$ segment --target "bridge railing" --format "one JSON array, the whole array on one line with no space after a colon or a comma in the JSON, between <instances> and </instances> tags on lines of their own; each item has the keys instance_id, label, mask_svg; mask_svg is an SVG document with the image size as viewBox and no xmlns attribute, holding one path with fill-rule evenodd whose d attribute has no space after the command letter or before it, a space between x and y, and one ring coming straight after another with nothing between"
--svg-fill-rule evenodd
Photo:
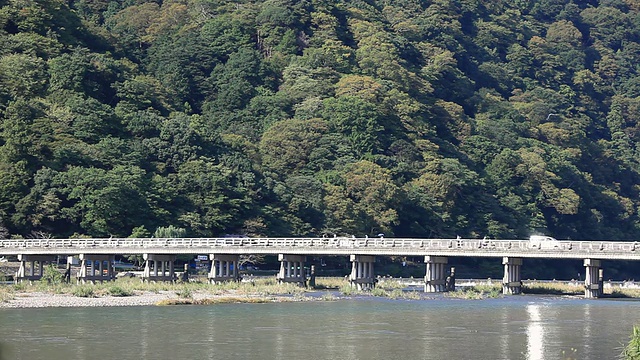
<instances>
[{"instance_id":1,"label":"bridge railing","mask_svg":"<svg viewBox=\"0 0 640 360\"><path fill-rule=\"evenodd\" d=\"M509 253L519 251L536 251L549 252L553 251L595 253L622 253L640 251L640 244L636 242L582 241L555 241L533 242L526 240L456 239L419 239L387 238L350 238L344 237L322 238L258 238L237 237L233 238L100 238L78 239L16 239L0 240L0 249L76 249L99 248L132 248L136 249L157 248L197 249L235 247L282 248L318 248L341 249L419 249L465 251L492 251Z\"/></svg>"}]
</instances>

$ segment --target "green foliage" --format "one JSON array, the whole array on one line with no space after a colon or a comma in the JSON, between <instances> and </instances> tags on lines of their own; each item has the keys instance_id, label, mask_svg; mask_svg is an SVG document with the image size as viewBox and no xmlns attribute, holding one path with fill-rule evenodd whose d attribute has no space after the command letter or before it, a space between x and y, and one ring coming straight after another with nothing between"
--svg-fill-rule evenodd
<instances>
[{"instance_id":1,"label":"green foliage","mask_svg":"<svg viewBox=\"0 0 640 360\"><path fill-rule=\"evenodd\" d=\"M64 277L63 273L60 272L55 265L51 264L48 264L44 269L43 274L41 280L42 281L46 282L51 285L56 285L60 284L64 281Z\"/></svg>"},{"instance_id":2,"label":"green foliage","mask_svg":"<svg viewBox=\"0 0 640 360\"><path fill-rule=\"evenodd\" d=\"M181 238L186 237L186 231L184 228L180 228L173 225L169 225L169 226L157 228L155 232L154 233L154 237L159 238Z\"/></svg>"},{"instance_id":3,"label":"green foliage","mask_svg":"<svg viewBox=\"0 0 640 360\"><path fill-rule=\"evenodd\" d=\"M397 236L526 238L533 230L569 239L634 239L640 235L640 159L638 127L640 84L640 26L637 7L630 2L497 1L488 5L477 2L371 1L367 2L260 0L239 4L211 1L51 1L0 1L0 217L10 236L25 236L33 231L45 231L62 238L75 233L91 236L146 236L171 224L181 233L170 232L160 237L209 236L236 233L265 236L384 233Z\"/></svg>"},{"instance_id":4,"label":"green foliage","mask_svg":"<svg viewBox=\"0 0 640 360\"><path fill-rule=\"evenodd\" d=\"M72 294L77 297L94 297L95 295L94 287L91 285L80 285L75 287L74 287L72 291Z\"/></svg>"},{"instance_id":5,"label":"green foliage","mask_svg":"<svg viewBox=\"0 0 640 360\"><path fill-rule=\"evenodd\" d=\"M629 341L623 350L622 355L623 359L628 360L635 360L640 359L640 327L634 325L633 332L631 336Z\"/></svg>"},{"instance_id":6,"label":"green foliage","mask_svg":"<svg viewBox=\"0 0 640 360\"><path fill-rule=\"evenodd\" d=\"M193 294L190 288L184 288L177 291L177 295L181 298L193 298Z\"/></svg>"},{"instance_id":7,"label":"green foliage","mask_svg":"<svg viewBox=\"0 0 640 360\"><path fill-rule=\"evenodd\" d=\"M132 292L120 286L116 285L112 286L107 289L107 293L111 296L117 297L121 297L132 296L133 294ZM88 297L90 296L86 296L84 297ZM78 296L80 295L75 295Z\"/></svg>"}]
</instances>

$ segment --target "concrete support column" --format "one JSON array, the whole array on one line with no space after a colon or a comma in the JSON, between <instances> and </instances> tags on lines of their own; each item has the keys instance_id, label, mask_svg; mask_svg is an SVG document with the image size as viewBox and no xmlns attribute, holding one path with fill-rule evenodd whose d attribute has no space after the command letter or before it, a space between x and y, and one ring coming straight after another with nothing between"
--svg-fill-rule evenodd
<instances>
[{"instance_id":1,"label":"concrete support column","mask_svg":"<svg viewBox=\"0 0 640 360\"><path fill-rule=\"evenodd\" d=\"M171 282L176 281L174 263L177 255L153 254L143 254L143 258L145 261L145 269L142 277L142 281L164 281ZM153 272L151 272L151 264L153 264Z\"/></svg>"},{"instance_id":2,"label":"concrete support column","mask_svg":"<svg viewBox=\"0 0 640 360\"><path fill-rule=\"evenodd\" d=\"M508 295L520 294L522 287L521 274L522 258L517 258L503 257L504 272L503 281L503 294Z\"/></svg>"},{"instance_id":3,"label":"concrete support column","mask_svg":"<svg viewBox=\"0 0 640 360\"><path fill-rule=\"evenodd\" d=\"M290 282L297 283L302 286L306 286L306 271L305 273L304 268L306 261L306 256L302 255L297 255L279 254L278 259L281 263L280 270L276 277L279 282Z\"/></svg>"},{"instance_id":4,"label":"concrete support column","mask_svg":"<svg viewBox=\"0 0 640 360\"><path fill-rule=\"evenodd\" d=\"M448 261L448 257L436 256L425 256L426 273L425 280L424 291L432 293L446 291L446 279L449 274L446 268Z\"/></svg>"},{"instance_id":5,"label":"concrete support column","mask_svg":"<svg viewBox=\"0 0 640 360\"><path fill-rule=\"evenodd\" d=\"M101 282L115 280L115 270L113 264L115 260L115 255L95 254L79 254L80 264L80 270L78 273L78 282L82 282L82 283L99 281Z\"/></svg>"},{"instance_id":6,"label":"concrete support column","mask_svg":"<svg viewBox=\"0 0 640 360\"><path fill-rule=\"evenodd\" d=\"M352 271L349 278L351 285L355 287L359 290L372 290L375 286L375 277L374 270L375 256L359 255L351 255L350 260L352 263Z\"/></svg>"},{"instance_id":7,"label":"concrete support column","mask_svg":"<svg viewBox=\"0 0 640 360\"><path fill-rule=\"evenodd\" d=\"M18 260L20 261L20 265L15 275L14 280L17 283L26 280L31 281L35 280L39 280L42 278L45 264L52 263L56 261L56 256L48 255L23 255L18 255ZM36 266L38 266L38 270L36 273ZM29 264L29 267L26 265Z\"/></svg>"},{"instance_id":8,"label":"concrete support column","mask_svg":"<svg viewBox=\"0 0 640 360\"><path fill-rule=\"evenodd\" d=\"M211 261L211 268L208 277L210 283L213 284L231 281L240 281L238 270L239 255L213 254L209 254L209 258Z\"/></svg>"},{"instance_id":9,"label":"concrete support column","mask_svg":"<svg viewBox=\"0 0 640 360\"><path fill-rule=\"evenodd\" d=\"M93 277L97 276L96 275L96 260L90 260L89 263L90 263L91 275Z\"/></svg>"},{"instance_id":10,"label":"concrete support column","mask_svg":"<svg viewBox=\"0 0 640 360\"><path fill-rule=\"evenodd\" d=\"M592 259L584 259L585 273L585 281L584 285L585 289L585 298L598 298L602 293L602 289L599 282L600 269L601 265L601 261Z\"/></svg>"}]
</instances>

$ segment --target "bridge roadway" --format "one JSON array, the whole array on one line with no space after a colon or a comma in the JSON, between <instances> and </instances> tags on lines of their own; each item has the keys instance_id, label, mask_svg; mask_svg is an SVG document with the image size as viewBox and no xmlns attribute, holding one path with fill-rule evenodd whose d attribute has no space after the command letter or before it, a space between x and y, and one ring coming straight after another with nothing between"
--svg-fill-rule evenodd
<instances>
[{"instance_id":1,"label":"bridge roadway","mask_svg":"<svg viewBox=\"0 0 640 360\"><path fill-rule=\"evenodd\" d=\"M145 261L145 267L142 278L147 281L175 281L174 265L177 254L207 254L212 263L208 277L211 283L239 280L238 267L240 255L277 255L281 265L277 278L281 281L305 284L307 280L305 268L306 256L333 255L348 255L352 264L352 270L349 279L352 285L360 289L370 289L375 286L376 278L374 270L375 256L424 256L426 271L424 282L426 292L440 292L455 289L455 268L447 269L448 257L500 257L504 266L503 294L517 294L521 292L522 282L520 273L523 258L584 259L585 275L585 298L599 297L602 292L602 277L601 260L640 260L640 245L636 242L590 241L455 239L350 238L346 237L320 238L255 238L237 237L232 238L120 238L98 239L22 239L0 240L0 256L17 255L22 264L15 276L16 281L41 279L43 272L43 264L53 261L58 255L77 256L81 262L78 278L81 282L110 281L116 276L113 266L115 255L142 255ZM67 274L71 273L71 265L68 261Z\"/></svg>"},{"instance_id":2,"label":"bridge roadway","mask_svg":"<svg viewBox=\"0 0 640 360\"><path fill-rule=\"evenodd\" d=\"M265 254L270 255L286 254L305 255L347 255L412 256L501 257L534 258L582 259L591 258L605 260L640 260L640 242L590 241L550 241L534 242L526 240L440 239L366 238L237 238L133 238L59 239L22 239L0 240L0 256L13 255L75 255L83 253L118 255L166 254L170 255L183 254L207 254L211 253L237 255Z\"/></svg>"}]
</instances>

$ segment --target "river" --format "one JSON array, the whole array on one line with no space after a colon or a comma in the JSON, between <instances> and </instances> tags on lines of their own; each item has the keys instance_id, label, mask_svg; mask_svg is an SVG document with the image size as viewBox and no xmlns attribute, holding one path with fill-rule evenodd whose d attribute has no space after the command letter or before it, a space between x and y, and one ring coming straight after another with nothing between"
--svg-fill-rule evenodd
<instances>
[{"instance_id":1,"label":"river","mask_svg":"<svg viewBox=\"0 0 640 360\"><path fill-rule=\"evenodd\" d=\"M640 323L640 300L590 300L571 298L531 296L527 295L483 300L465 300L440 297L429 300L395 300L372 298L319 302L273 303L263 304L223 304L204 306L0 309L0 343L2 347L1 360L18 359L80 360L91 359L331 359L530 359L617 359L635 324Z\"/></svg>"}]
</instances>

